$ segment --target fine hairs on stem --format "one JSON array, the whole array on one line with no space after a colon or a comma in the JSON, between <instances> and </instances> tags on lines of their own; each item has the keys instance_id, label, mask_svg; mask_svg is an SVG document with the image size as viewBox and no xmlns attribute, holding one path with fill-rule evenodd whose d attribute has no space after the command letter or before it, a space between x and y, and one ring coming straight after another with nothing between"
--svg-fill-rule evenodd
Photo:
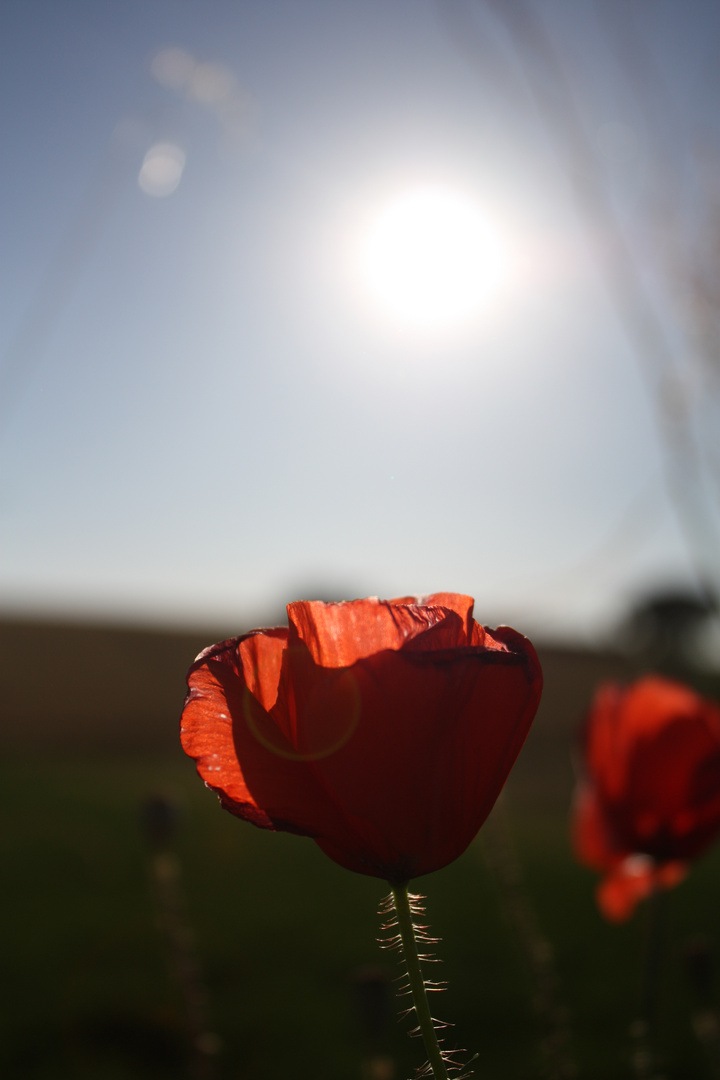
<instances>
[{"instance_id":1,"label":"fine hairs on stem","mask_svg":"<svg viewBox=\"0 0 720 1080\"><path fill-rule=\"evenodd\" d=\"M427 1062L417 1070L416 1080L430 1076L437 1080L447 1080L451 1076L458 1080L465 1080L473 1074L463 1070L463 1066L456 1058L465 1051L443 1049L436 1033L450 1025L434 1018L431 1014L427 995L445 989L445 982L425 979L421 964L441 962L428 949L440 940L430 936L425 920L424 897L409 893L407 885L391 885L391 893L381 902L379 913L382 920L379 943L382 948L399 953L403 973L397 980L400 984L397 996L411 998L411 1004L400 1012L401 1020L414 1013L418 1024L409 1034L415 1037L422 1037L428 1057Z\"/></svg>"}]
</instances>

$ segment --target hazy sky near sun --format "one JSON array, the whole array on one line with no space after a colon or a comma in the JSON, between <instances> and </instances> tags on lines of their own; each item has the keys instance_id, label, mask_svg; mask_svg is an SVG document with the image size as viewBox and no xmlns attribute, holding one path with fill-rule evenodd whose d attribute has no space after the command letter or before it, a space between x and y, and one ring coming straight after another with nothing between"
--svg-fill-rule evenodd
<instances>
[{"instance_id":1,"label":"hazy sky near sun","mask_svg":"<svg viewBox=\"0 0 720 1080\"><path fill-rule=\"evenodd\" d=\"M0 593L5 609L88 613L156 621L211 622L240 629L298 597L463 591L475 595L477 618L556 633L592 632L613 620L629 597L643 588L692 579L691 560L667 496L653 397L605 285L595 252L603 240L577 209L569 172L528 86L523 55L489 4L414 0L226 0L5 0L0 9L1 260L0 391ZM700 195L718 191L720 8L713 2L662 0L510 3L539 19L553 43L597 167L681 365L694 362L668 282L656 263L663 178L671 167L674 235L699 246L709 222L698 210L698 146L709 160ZM456 191L487 222L502 263L498 283L463 322L428 327L421 315L394 321L362 276L360 253L380 214L406 191ZM633 25L643 49L641 72L626 48Z\"/></svg>"}]
</instances>

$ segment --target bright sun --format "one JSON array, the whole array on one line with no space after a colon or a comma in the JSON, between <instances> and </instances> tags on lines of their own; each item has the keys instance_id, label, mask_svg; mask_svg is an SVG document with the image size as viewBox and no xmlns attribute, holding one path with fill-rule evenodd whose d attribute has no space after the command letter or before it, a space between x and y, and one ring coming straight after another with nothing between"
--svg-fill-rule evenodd
<instances>
[{"instance_id":1,"label":"bright sun","mask_svg":"<svg viewBox=\"0 0 720 1080\"><path fill-rule=\"evenodd\" d=\"M424 187L406 192L387 205L375 219L361 248L361 271L365 284L376 301L393 321L411 329L434 330L459 326L469 321L487 305L503 273L505 260L501 245L476 204L469 198L449 188Z\"/></svg>"}]
</instances>

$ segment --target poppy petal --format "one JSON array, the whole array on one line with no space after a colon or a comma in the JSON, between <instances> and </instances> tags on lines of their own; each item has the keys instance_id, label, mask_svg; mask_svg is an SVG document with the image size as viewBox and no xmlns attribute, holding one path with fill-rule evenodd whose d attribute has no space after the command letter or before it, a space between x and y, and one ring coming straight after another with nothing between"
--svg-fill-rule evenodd
<instances>
[{"instance_id":1,"label":"poppy petal","mask_svg":"<svg viewBox=\"0 0 720 1080\"><path fill-rule=\"evenodd\" d=\"M703 698L691 688L659 676L647 676L624 688L609 683L598 688L584 732L584 775L580 782L573 814L574 847L579 860L607 874L598 891L598 902L608 918L625 918L638 901L658 887L670 887L684 876L687 861L699 855L720 833L720 706Z\"/></svg>"},{"instance_id":2,"label":"poppy petal","mask_svg":"<svg viewBox=\"0 0 720 1080\"><path fill-rule=\"evenodd\" d=\"M399 650L414 637L423 633L446 619L449 613L441 607L403 606L371 598L341 603L329 604L317 601L300 601L289 604L287 609L291 632L308 647L315 663L325 667L349 667L358 660L384 649Z\"/></svg>"},{"instance_id":3,"label":"poppy petal","mask_svg":"<svg viewBox=\"0 0 720 1080\"><path fill-rule=\"evenodd\" d=\"M198 771L229 811L264 828L288 830L313 837L334 860L356 871L400 882L445 866L466 848L489 813L522 745L539 703L543 676L532 644L507 626L490 633L472 622L472 600L452 594L435 594L433 603L366 600L342 604L299 602L288 606L290 628L256 631L205 651L191 668L182 725L183 748L197 760Z\"/></svg>"}]
</instances>

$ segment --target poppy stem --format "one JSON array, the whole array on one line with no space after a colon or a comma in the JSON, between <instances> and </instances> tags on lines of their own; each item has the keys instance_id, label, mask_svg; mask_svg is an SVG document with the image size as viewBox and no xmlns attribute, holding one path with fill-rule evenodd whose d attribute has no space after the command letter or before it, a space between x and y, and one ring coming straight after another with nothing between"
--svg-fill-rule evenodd
<instances>
[{"instance_id":1,"label":"poppy stem","mask_svg":"<svg viewBox=\"0 0 720 1080\"><path fill-rule=\"evenodd\" d=\"M635 1041L633 1060L636 1076L656 1080L660 1078L657 1050L657 1024L659 985L663 947L665 904L666 898L662 889L655 887L648 897L645 951L645 960L642 975L640 1017L630 1028Z\"/></svg>"},{"instance_id":2,"label":"poppy stem","mask_svg":"<svg viewBox=\"0 0 720 1080\"><path fill-rule=\"evenodd\" d=\"M665 917L667 896L661 888L655 887L647 899L648 917L642 1010L651 1061L651 1069L657 1068L657 1032L658 1006L662 958L664 946Z\"/></svg>"},{"instance_id":3,"label":"poppy stem","mask_svg":"<svg viewBox=\"0 0 720 1080\"><path fill-rule=\"evenodd\" d=\"M413 922L408 885L390 885L393 899L404 959L407 969L408 981L419 1029L422 1036L434 1080L447 1080L448 1076L446 1065L438 1040L434 1022L430 1011L425 982L420 963L415 926Z\"/></svg>"},{"instance_id":4,"label":"poppy stem","mask_svg":"<svg viewBox=\"0 0 720 1080\"><path fill-rule=\"evenodd\" d=\"M648 897L648 918L646 952L644 977L643 1014L648 1030L649 1036L654 1040L657 1023L660 972L663 947L665 904L666 897L663 891L656 887Z\"/></svg>"}]
</instances>

